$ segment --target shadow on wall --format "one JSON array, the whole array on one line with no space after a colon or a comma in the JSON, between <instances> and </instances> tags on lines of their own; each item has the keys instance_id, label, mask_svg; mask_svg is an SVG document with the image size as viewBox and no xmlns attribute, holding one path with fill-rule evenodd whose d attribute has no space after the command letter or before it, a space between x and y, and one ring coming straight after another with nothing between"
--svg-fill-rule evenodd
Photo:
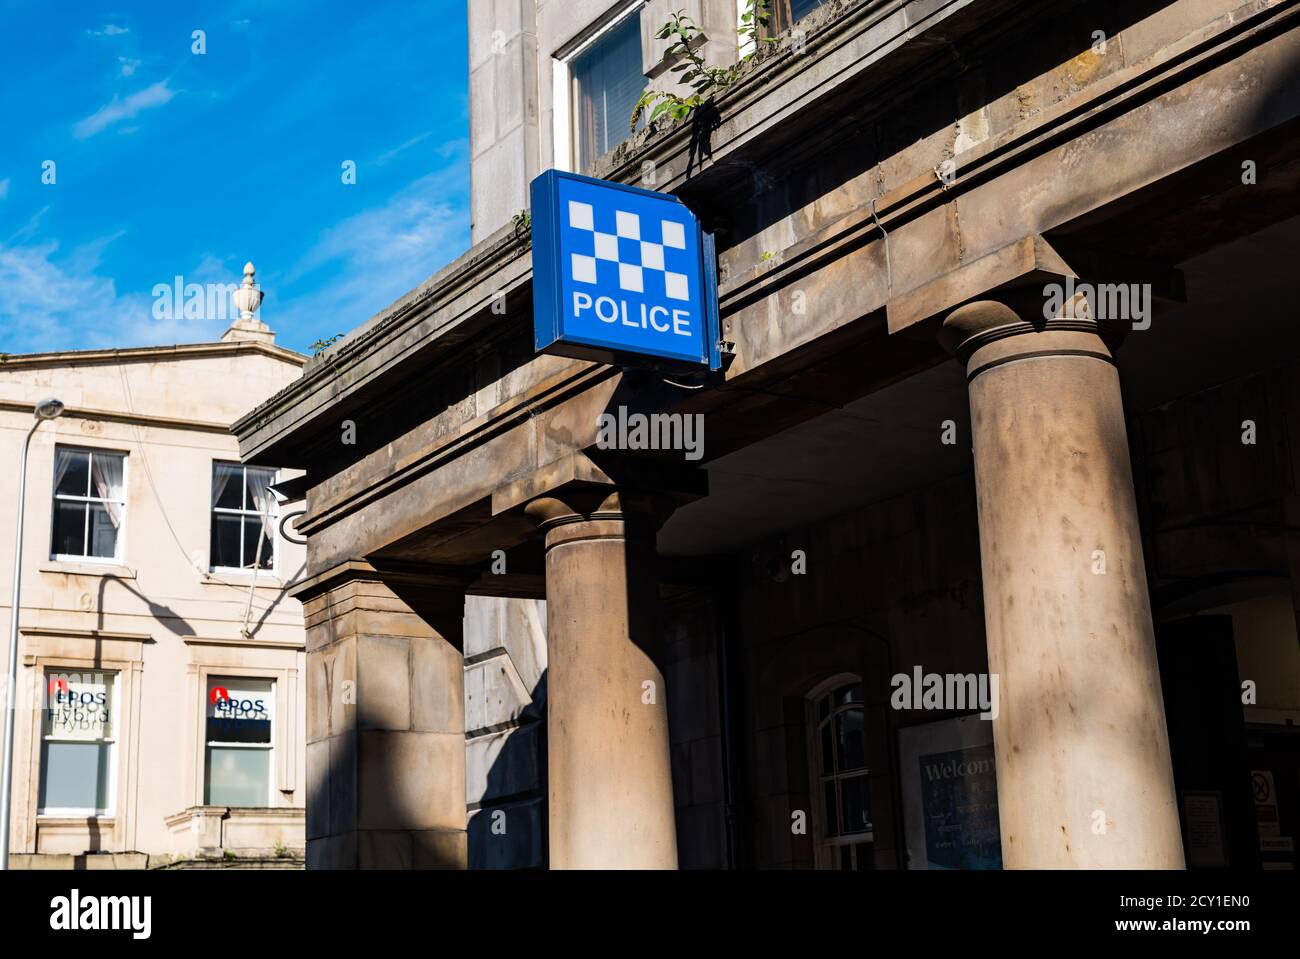
<instances>
[{"instance_id":1,"label":"shadow on wall","mask_svg":"<svg viewBox=\"0 0 1300 959\"><path fill-rule=\"evenodd\" d=\"M97 630L104 630L104 598L110 581L118 585L145 603L151 615L169 632L177 636L195 636L195 631L183 617L166 605L155 602L128 581L114 574L107 574L100 577L97 601ZM96 659L98 664L100 652L97 642Z\"/></svg>"},{"instance_id":2,"label":"shadow on wall","mask_svg":"<svg viewBox=\"0 0 1300 959\"><path fill-rule=\"evenodd\" d=\"M469 797L468 845L470 869L544 869L548 867L547 842L548 816L546 759L547 673L545 669L530 693L530 703L519 712L518 726L466 742L467 790ZM484 776L477 775L485 760L487 764Z\"/></svg>"}]
</instances>

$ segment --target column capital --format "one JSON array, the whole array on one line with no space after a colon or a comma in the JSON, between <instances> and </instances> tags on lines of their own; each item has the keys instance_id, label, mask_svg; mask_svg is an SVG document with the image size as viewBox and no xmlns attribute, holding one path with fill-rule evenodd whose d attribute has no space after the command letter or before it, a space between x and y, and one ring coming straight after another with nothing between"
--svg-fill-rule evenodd
<instances>
[{"instance_id":1,"label":"column capital","mask_svg":"<svg viewBox=\"0 0 1300 959\"><path fill-rule=\"evenodd\" d=\"M1125 330L1120 323L1094 318L1086 297L1079 293L1055 307L1042 292L1016 291L996 299L984 299L965 303L947 315L938 334L939 343L966 367L971 378L989 368L1011 360L1043 356L1087 356L1111 362Z\"/></svg>"},{"instance_id":2,"label":"column capital","mask_svg":"<svg viewBox=\"0 0 1300 959\"><path fill-rule=\"evenodd\" d=\"M648 491L632 490L610 486L576 486L552 491L529 502L523 512L546 532L557 527L577 523L605 521L624 522L633 519L646 523L651 530L657 530L675 510L677 503L670 495Z\"/></svg>"}]
</instances>

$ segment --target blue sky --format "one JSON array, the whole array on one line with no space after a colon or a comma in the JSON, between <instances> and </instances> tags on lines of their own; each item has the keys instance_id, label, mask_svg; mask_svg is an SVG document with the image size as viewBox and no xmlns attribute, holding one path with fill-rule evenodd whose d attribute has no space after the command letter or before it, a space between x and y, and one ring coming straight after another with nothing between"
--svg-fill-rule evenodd
<instances>
[{"instance_id":1,"label":"blue sky","mask_svg":"<svg viewBox=\"0 0 1300 959\"><path fill-rule=\"evenodd\" d=\"M238 283L245 261L253 260L265 299L259 316L276 331L278 343L307 353L313 341L354 328L463 251L469 242L466 0L410 0L233 2L0 0L0 353L213 341L229 324L227 318L156 318L154 286L182 275L187 283ZM356 184L344 185L342 163L356 163ZM194 30L204 30L205 54L193 53ZM46 160L54 161L55 183L41 183Z\"/></svg>"}]
</instances>

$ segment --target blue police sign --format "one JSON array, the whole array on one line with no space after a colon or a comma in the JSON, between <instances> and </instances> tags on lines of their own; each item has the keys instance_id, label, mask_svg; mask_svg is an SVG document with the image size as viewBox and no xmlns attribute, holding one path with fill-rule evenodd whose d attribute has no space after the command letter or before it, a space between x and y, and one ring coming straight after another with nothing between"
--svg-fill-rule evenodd
<instances>
[{"instance_id":1,"label":"blue police sign","mask_svg":"<svg viewBox=\"0 0 1300 959\"><path fill-rule=\"evenodd\" d=\"M695 215L678 198L664 194L550 169L531 184L535 349L582 359L629 364L720 367L715 259L712 236L703 232Z\"/></svg>"}]
</instances>

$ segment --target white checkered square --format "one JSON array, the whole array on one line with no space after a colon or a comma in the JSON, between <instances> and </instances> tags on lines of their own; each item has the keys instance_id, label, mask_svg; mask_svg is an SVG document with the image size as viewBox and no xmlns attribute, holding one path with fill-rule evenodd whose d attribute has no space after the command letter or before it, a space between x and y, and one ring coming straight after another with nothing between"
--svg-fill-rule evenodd
<instances>
[{"instance_id":1,"label":"white checkered square","mask_svg":"<svg viewBox=\"0 0 1300 959\"><path fill-rule=\"evenodd\" d=\"M572 257L572 277L577 282L593 284L597 283L597 262L595 258L575 253Z\"/></svg>"},{"instance_id":2,"label":"white checkered square","mask_svg":"<svg viewBox=\"0 0 1300 959\"><path fill-rule=\"evenodd\" d=\"M615 262L619 262L618 243L618 237L606 233L596 232L594 236L595 242L595 259Z\"/></svg>"},{"instance_id":3,"label":"white checkered square","mask_svg":"<svg viewBox=\"0 0 1300 959\"><path fill-rule=\"evenodd\" d=\"M645 268L661 271L665 270L664 247L659 244L641 241L641 265Z\"/></svg>"},{"instance_id":4,"label":"white checkered square","mask_svg":"<svg viewBox=\"0 0 1300 959\"><path fill-rule=\"evenodd\" d=\"M662 237L664 246L684 250L686 246L684 225L678 222L664 220L662 224Z\"/></svg>"},{"instance_id":5,"label":"white checkered square","mask_svg":"<svg viewBox=\"0 0 1300 959\"><path fill-rule=\"evenodd\" d=\"M630 292L644 292L644 280L643 271L641 266L619 263L619 283L622 290Z\"/></svg>"},{"instance_id":6,"label":"white checkered square","mask_svg":"<svg viewBox=\"0 0 1300 959\"><path fill-rule=\"evenodd\" d=\"M667 298L685 301L689 300L689 283L686 275L669 271L664 274Z\"/></svg>"},{"instance_id":7,"label":"white checkered square","mask_svg":"<svg viewBox=\"0 0 1300 959\"><path fill-rule=\"evenodd\" d=\"M572 228L589 231L594 230L594 211L592 205L570 200L568 205L569 209L569 224Z\"/></svg>"},{"instance_id":8,"label":"white checkered square","mask_svg":"<svg viewBox=\"0 0 1300 959\"><path fill-rule=\"evenodd\" d=\"M622 211L616 211L617 236L621 238L639 241L641 239L639 215Z\"/></svg>"}]
</instances>

